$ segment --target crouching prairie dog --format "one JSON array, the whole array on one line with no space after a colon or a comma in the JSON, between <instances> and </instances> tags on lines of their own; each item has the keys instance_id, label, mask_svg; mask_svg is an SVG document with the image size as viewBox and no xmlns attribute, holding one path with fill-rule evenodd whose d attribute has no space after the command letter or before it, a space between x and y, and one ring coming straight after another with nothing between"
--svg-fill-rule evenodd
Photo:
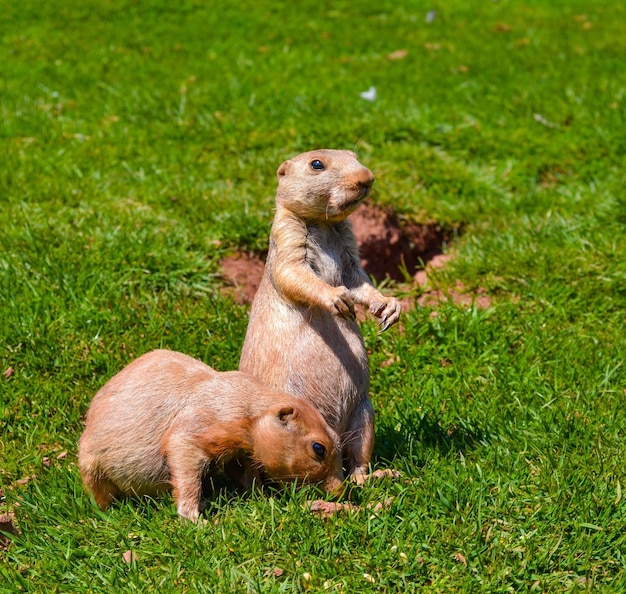
<instances>
[{"instance_id":1,"label":"crouching prairie dog","mask_svg":"<svg viewBox=\"0 0 626 594\"><path fill-rule=\"evenodd\" d=\"M271 230L268 255L262 280L253 302L239 366L240 370L252 374L274 389L285 391L314 404L342 440L343 461L351 478L359 484L366 478L374 441L374 412L369 396L369 373L368 358L354 312L354 303L364 305L379 319L382 330L397 322L402 308L396 299L382 295L372 284L361 266L356 241L347 218L368 195L375 178L371 171L360 163L353 152L345 150L318 150L302 154L281 164L277 172L278 180L275 216Z\"/></svg>"},{"instance_id":2,"label":"crouching prairie dog","mask_svg":"<svg viewBox=\"0 0 626 594\"><path fill-rule=\"evenodd\" d=\"M154 495L172 487L178 513L194 521L199 516L203 476L221 466L243 486L248 488L263 476L279 482L304 481L321 483L328 492L338 493L343 482L339 438L313 406L292 396L269 389L257 379L240 372L218 372L199 361L180 353L164 350L156 350L139 357L116 375L97 392L87 412L85 429L79 441L79 467L85 485L93 494L98 505L104 510L116 497L128 495Z\"/></svg>"}]
</instances>

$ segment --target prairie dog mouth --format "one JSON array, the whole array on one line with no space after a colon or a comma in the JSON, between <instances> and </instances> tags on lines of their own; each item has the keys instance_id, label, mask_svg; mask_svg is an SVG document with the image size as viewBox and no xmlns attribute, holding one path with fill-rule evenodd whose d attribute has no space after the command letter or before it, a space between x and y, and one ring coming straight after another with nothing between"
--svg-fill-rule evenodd
<instances>
[{"instance_id":1,"label":"prairie dog mouth","mask_svg":"<svg viewBox=\"0 0 626 594\"><path fill-rule=\"evenodd\" d=\"M339 204L338 206L341 211L354 207L368 196L371 190L371 185L359 184L359 186L344 190L346 199Z\"/></svg>"},{"instance_id":2,"label":"prairie dog mouth","mask_svg":"<svg viewBox=\"0 0 626 594\"><path fill-rule=\"evenodd\" d=\"M370 185L365 185L361 187L360 192L361 200L366 198L370 193L372 186Z\"/></svg>"},{"instance_id":3,"label":"prairie dog mouth","mask_svg":"<svg viewBox=\"0 0 626 594\"><path fill-rule=\"evenodd\" d=\"M366 196L362 196L357 198L356 198L341 204L340 209L343 212L352 208L355 208L365 197Z\"/></svg>"}]
</instances>

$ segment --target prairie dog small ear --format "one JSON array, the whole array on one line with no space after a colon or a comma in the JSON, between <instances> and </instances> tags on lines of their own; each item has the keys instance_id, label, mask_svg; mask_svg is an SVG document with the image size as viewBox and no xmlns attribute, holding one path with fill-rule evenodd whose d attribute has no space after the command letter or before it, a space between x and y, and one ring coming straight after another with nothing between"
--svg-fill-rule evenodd
<instances>
[{"instance_id":1,"label":"prairie dog small ear","mask_svg":"<svg viewBox=\"0 0 626 594\"><path fill-rule=\"evenodd\" d=\"M291 166L291 161L287 160L280 165L277 171L277 176L279 180L287 174Z\"/></svg>"},{"instance_id":2,"label":"prairie dog small ear","mask_svg":"<svg viewBox=\"0 0 626 594\"><path fill-rule=\"evenodd\" d=\"M296 415L296 409L292 406L282 406L278 411L276 416L280 422L286 425L290 423Z\"/></svg>"}]
</instances>

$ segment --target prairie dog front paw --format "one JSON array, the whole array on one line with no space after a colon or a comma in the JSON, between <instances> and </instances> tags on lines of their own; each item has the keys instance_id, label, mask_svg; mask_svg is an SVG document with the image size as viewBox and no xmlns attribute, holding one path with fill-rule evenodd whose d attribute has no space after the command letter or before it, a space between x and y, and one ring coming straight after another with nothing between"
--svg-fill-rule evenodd
<instances>
[{"instance_id":1,"label":"prairie dog front paw","mask_svg":"<svg viewBox=\"0 0 626 594\"><path fill-rule=\"evenodd\" d=\"M354 302L353 298L349 289L343 286L329 288L329 296L325 307L334 314L346 319L355 319Z\"/></svg>"},{"instance_id":2,"label":"prairie dog front paw","mask_svg":"<svg viewBox=\"0 0 626 594\"><path fill-rule=\"evenodd\" d=\"M396 323L399 319L402 308L400 302L391 296L384 301L375 301L371 303L369 309L372 314L380 319L381 332L387 330L392 325Z\"/></svg>"}]
</instances>

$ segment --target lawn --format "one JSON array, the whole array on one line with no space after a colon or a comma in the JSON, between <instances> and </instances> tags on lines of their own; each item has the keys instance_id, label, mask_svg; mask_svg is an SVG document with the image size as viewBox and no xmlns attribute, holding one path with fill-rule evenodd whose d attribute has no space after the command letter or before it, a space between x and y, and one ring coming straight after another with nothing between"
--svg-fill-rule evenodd
<instances>
[{"instance_id":1,"label":"lawn","mask_svg":"<svg viewBox=\"0 0 626 594\"><path fill-rule=\"evenodd\" d=\"M412 592L626 591L626 202L626 7L608 0L397 2L216 2L5 0L0 8L0 514L9 514L18 532L0 550L0 592ZM373 201L416 223L433 222L458 232L444 248L453 258L429 277L433 287L444 294L455 288L489 295L489 308L446 301L407 310L399 325L380 335L372 318L361 325L372 363L371 395L378 415L374 466L400 469L402 480L373 482L351 493L361 510L324 519L307 511L305 503L320 496L313 488L261 491L245 496L227 485L209 501L203 525L180 521L169 495L154 501L128 501L101 513L83 490L76 464L77 443L90 399L103 383L137 355L162 346L192 355L221 370L236 369L249 309L224 293L219 260L238 250L262 253L267 244L279 163L295 154L318 147L354 149L377 177ZM383 291L417 299L421 288L385 282ZM360 96L372 86L377 90L374 102ZM390 504L374 511L366 507L389 499Z\"/></svg>"}]
</instances>

